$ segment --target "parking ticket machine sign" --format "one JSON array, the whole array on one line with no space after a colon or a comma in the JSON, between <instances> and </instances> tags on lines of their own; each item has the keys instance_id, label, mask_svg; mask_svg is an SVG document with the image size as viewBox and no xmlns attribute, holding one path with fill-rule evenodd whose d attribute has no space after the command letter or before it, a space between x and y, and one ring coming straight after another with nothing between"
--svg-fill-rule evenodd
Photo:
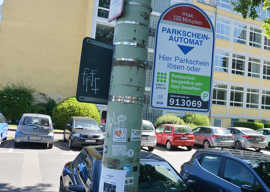
<instances>
[{"instance_id":1,"label":"parking ticket machine sign","mask_svg":"<svg viewBox=\"0 0 270 192\"><path fill-rule=\"evenodd\" d=\"M154 60L154 65L152 87L151 105L153 108L204 112L208 112L210 108L211 90L213 68L215 36L214 29L211 20L203 10L193 5L192 4L177 4L170 7L161 14L157 27Z\"/></svg>"}]
</instances>

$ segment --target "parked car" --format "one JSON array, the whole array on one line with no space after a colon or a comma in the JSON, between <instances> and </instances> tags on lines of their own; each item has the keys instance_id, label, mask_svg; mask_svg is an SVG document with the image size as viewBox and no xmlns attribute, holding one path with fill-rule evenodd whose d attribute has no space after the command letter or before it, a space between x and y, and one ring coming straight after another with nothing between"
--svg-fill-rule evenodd
<instances>
[{"instance_id":1,"label":"parked car","mask_svg":"<svg viewBox=\"0 0 270 192\"><path fill-rule=\"evenodd\" d=\"M0 115L0 144L5 140L7 139L8 133L8 125L7 121L5 117L1 112Z\"/></svg>"},{"instance_id":2,"label":"parked car","mask_svg":"<svg viewBox=\"0 0 270 192\"><path fill-rule=\"evenodd\" d=\"M104 142L104 134L105 134L99 126L95 119L86 117L72 116L68 121L66 125L66 127L64 131L64 141L68 141L68 146L71 150L74 147L80 147L92 144L103 144Z\"/></svg>"},{"instance_id":3,"label":"parked car","mask_svg":"<svg viewBox=\"0 0 270 192\"><path fill-rule=\"evenodd\" d=\"M228 129L220 127L208 126L201 126L203 127L198 127L193 130L193 132L195 139L195 144L197 145L201 145L205 148L214 147L233 147L234 141L234 137L230 132Z\"/></svg>"},{"instance_id":4,"label":"parked car","mask_svg":"<svg viewBox=\"0 0 270 192\"><path fill-rule=\"evenodd\" d=\"M242 149L253 148L257 151L261 151L260 150L265 148L267 144L267 143L265 138L266 137L254 130L249 128L237 127L231 127L229 129L234 136L234 147L238 149Z\"/></svg>"},{"instance_id":5,"label":"parked car","mask_svg":"<svg viewBox=\"0 0 270 192\"><path fill-rule=\"evenodd\" d=\"M103 148L100 146L88 146L82 150L74 160L65 164L64 168L60 177L60 192L70 192L74 191L81 192L98 192L99 188L101 173ZM187 192L189 191L187 187L179 175L175 170L168 162L157 155L142 151L141 150L140 160L139 192L155 192L159 191L174 192ZM116 191L114 190L106 190L109 191Z\"/></svg>"},{"instance_id":6,"label":"parked car","mask_svg":"<svg viewBox=\"0 0 270 192\"><path fill-rule=\"evenodd\" d=\"M15 140L14 138L15 143L15 147L18 147L21 143L25 142L46 144L48 149L53 147L54 139L53 124L50 116L41 114L36 114L26 113L24 114L23 114L19 122L15 135Z\"/></svg>"},{"instance_id":7,"label":"parked car","mask_svg":"<svg viewBox=\"0 0 270 192\"><path fill-rule=\"evenodd\" d=\"M239 192L270 192L270 156L256 152L239 150L231 149L207 149L199 150L192 156L191 160L187 162L182 165L180 174L192 190L200 192L205 191Z\"/></svg>"},{"instance_id":8,"label":"parked car","mask_svg":"<svg viewBox=\"0 0 270 192\"><path fill-rule=\"evenodd\" d=\"M270 150L270 128L263 128L265 129L261 129L257 131L262 134L266 137L267 146Z\"/></svg>"},{"instance_id":9,"label":"parked car","mask_svg":"<svg viewBox=\"0 0 270 192\"><path fill-rule=\"evenodd\" d=\"M156 140L155 129L153 125L150 121L144 120L142 121L141 136L141 147L147 147L148 151L153 151L156 146Z\"/></svg>"},{"instance_id":10,"label":"parked car","mask_svg":"<svg viewBox=\"0 0 270 192\"><path fill-rule=\"evenodd\" d=\"M184 146L188 149L186 150L191 150L194 144L194 136L191 129L187 126L182 125L170 124L161 124L156 130L157 144L164 145L166 145L166 148L169 150L173 149L175 147L180 146Z\"/></svg>"}]
</instances>

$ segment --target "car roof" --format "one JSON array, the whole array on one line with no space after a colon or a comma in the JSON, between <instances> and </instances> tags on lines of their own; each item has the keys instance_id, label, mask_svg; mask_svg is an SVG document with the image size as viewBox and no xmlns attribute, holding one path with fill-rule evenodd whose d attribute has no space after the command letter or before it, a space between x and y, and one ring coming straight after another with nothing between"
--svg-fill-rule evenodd
<instances>
[{"instance_id":1,"label":"car roof","mask_svg":"<svg viewBox=\"0 0 270 192\"><path fill-rule=\"evenodd\" d=\"M167 126L180 127L184 127L182 128L186 127L185 128L190 126L185 125L173 124L160 124L163 125Z\"/></svg>"},{"instance_id":2,"label":"car roof","mask_svg":"<svg viewBox=\"0 0 270 192\"><path fill-rule=\"evenodd\" d=\"M29 117L41 117L46 118L44 117L48 118L52 118L48 115L43 114L29 113L24 113L23 116L26 117L26 116Z\"/></svg>"},{"instance_id":3,"label":"car roof","mask_svg":"<svg viewBox=\"0 0 270 192\"><path fill-rule=\"evenodd\" d=\"M230 127L232 128L240 130L253 130L251 128L241 127Z\"/></svg>"},{"instance_id":4,"label":"car roof","mask_svg":"<svg viewBox=\"0 0 270 192\"><path fill-rule=\"evenodd\" d=\"M96 159L101 160L102 160L103 152L103 146L101 145L97 145L99 146L88 146L83 149L86 150L90 155L95 157ZM155 154L143 151L140 151L140 159L143 160L160 161L167 161L165 160L161 157Z\"/></svg>"},{"instance_id":5,"label":"car roof","mask_svg":"<svg viewBox=\"0 0 270 192\"><path fill-rule=\"evenodd\" d=\"M209 126L197 126L200 127L204 128L217 129L225 129L223 127Z\"/></svg>"},{"instance_id":6,"label":"car roof","mask_svg":"<svg viewBox=\"0 0 270 192\"><path fill-rule=\"evenodd\" d=\"M196 154L206 153L211 154L209 153L213 154L230 157L239 159L240 160L248 161L265 162L270 162L270 155L264 154L257 152L242 150L233 149L223 148L213 148L209 149L202 149L197 151Z\"/></svg>"},{"instance_id":7,"label":"car roof","mask_svg":"<svg viewBox=\"0 0 270 192\"><path fill-rule=\"evenodd\" d=\"M72 116L71 118L75 120L86 120L91 119L96 120L93 118L81 116Z\"/></svg>"},{"instance_id":8,"label":"car roof","mask_svg":"<svg viewBox=\"0 0 270 192\"><path fill-rule=\"evenodd\" d=\"M270 128L264 128L261 130L270 130Z\"/></svg>"}]
</instances>

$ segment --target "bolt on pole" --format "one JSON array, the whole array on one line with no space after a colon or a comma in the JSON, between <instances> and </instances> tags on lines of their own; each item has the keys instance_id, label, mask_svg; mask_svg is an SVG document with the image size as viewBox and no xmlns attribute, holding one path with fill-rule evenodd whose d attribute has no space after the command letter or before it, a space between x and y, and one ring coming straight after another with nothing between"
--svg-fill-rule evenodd
<instances>
[{"instance_id":1,"label":"bolt on pole","mask_svg":"<svg viewBox=\"0 0 270 192\"><path fill-rule=\"evenodd\" d=\"M102 170L108 169L112 172L118 173L122 171L126 173L124 180L124 192L137 192L138 188L140 149L140 141L142 118L144 101L145 79L145 70L147 63L147 46L149 30L149 19L151 11L151 0L124 0L124 9L121 17L116 20L114 39L114 48L112 69L111 78L108 107L106 126L106 130L107 136L104 143L104 150L102 162ZM118 181L115 185L123 185L123 182ZM103 170L101 177L103 179L105 174ZM104 183L101 183L102 187L105 187ZM123 180L120 176L119 180ZM118 191L116 186L116 192Z\"/></svg>"}]
</instances>

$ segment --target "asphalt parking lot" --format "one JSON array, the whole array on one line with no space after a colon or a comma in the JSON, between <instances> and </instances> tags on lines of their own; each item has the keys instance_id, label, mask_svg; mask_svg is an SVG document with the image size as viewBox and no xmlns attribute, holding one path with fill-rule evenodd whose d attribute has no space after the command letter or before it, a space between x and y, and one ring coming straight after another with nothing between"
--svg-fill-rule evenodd
<instances>
[{"instance_id":1,"label":"asphalt parking lot","mask_svg":"<svg viewBox=\"0 0 270 192\"><path fill-rule=\"evenodd\" d=\"M30 144L24 145L19 148L14 148L14 142L12 138L14 136L14 132L9 131L9 140L4 142L0 146L0 192L57 192L59 187L59 178L65 163L74 159L79 152L79 150L69 150L66 143L62 142L62 134L56 134L54 146L52 149L46 149L44 146L36 144ZM171 163L174 168L179 171L182 164L190 159L192 155L196 150L186 151L186 149L179 148L169 151L164 147L160 146L157 146L153 153L158 154ZM270 154L269 151L263 151L263 153Z\"/></svg>"}]
</instances>

